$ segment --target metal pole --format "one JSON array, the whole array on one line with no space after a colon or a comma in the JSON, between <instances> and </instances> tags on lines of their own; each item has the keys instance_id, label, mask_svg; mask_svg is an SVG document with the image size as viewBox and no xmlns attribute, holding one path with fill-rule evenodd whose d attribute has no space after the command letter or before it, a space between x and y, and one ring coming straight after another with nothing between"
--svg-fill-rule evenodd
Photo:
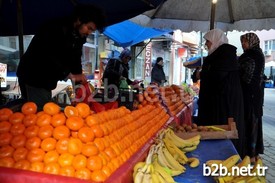
<instances>
[{"instance_id":1,"label":"metal pole","mask_svg":"<svg viewBox=\"0 0 275 183\"><path fill-rule=\"evenodd\" d=\"M213 0L211 3L211 11L210 26L210 30L214 29L215 16L216 4L217 0Z\"/></svg>"},{"instance_id":2,"label":"metal pole","mask_svg":"<svg viewBox=\"0 0 275 183\"><path fill-rule=\"evenodd\" d=\"M21 55L22 56L24 52L24 48L23 35L24 35L23 30L23 20L22 5L22 0L17 0L17 15L18 27L18 31L19 47L19 54L21 59Z\"/></svg>"}]
</instances>

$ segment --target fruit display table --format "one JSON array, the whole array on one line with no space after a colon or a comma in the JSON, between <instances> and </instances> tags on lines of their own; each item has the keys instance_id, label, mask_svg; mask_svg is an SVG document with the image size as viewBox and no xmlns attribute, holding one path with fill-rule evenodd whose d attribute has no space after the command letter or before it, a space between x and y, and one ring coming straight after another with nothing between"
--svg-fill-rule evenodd
<instances>
[{"instance_id":1,"label":"fruit display table","mask_svg":"<svg viewBox=\"0 0 275 183\"><path fill-rule=\"evenodd\" d=\"M174 121L178 124L182 125L183 124L191 125L192 124L192 120L193 106L193 102L190 103L183 108L178 114L177 113L175 117L174 115Z\"/></svg>"},{"instance_id":2,"label":"fruit display table","mask_svg":"<svg viewBox=\"0 0 275 183\"><path fill-rule=\"evenodd\" d=\"M191 152L186 154L189 157L195 157L199 158L200 162L199 166L195 168L190 168L189 166L185 166L186 168L186 172L178 176L174 177L175 182L182 183L196 183L194 182L203 183L215 183L215 179L211 176L203 176L203 165L206 161L215 159L218 160L223 160L235 154L237 154L237 152L234 146L231 141L232 140L225 139L227 140L202 140L199 145L197 149Z\"/></svg>"}]
</instances>

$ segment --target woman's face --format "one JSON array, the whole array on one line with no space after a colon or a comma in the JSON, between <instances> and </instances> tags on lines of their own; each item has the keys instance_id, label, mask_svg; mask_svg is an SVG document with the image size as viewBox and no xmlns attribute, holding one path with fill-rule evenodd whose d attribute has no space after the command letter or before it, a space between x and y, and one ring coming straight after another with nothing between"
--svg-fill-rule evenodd
<instances>
[{"instance_id":1,"label":"woman's face","mask_svg":"<svg viewBox=\"0 0 275 183\"><path fill-rule=\"evenodd\" d=\"M208 40L206 40L205 45L209 51L211 47L212 46L212 42L211 42Z\"/></svg>"},{"instance_id":2,"label":"woman's face","mask_svg":"<svg viewBox=\"0 0 275 183\"><path fill-rule=\"evenodd\" d=\"M249 49L249 44L247 39L243 38L242 37L241 42L243 50L245 50Z\"/></svg>"}]
</instances>

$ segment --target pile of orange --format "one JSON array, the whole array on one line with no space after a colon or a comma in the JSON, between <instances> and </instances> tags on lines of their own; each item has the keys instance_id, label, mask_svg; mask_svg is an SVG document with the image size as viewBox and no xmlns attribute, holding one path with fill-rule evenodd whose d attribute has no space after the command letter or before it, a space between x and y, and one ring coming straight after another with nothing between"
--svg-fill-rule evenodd
<instances>
[{"instance_id":1,"label":"pile of orange","mask_svg":"<svg viewBox=\"0 0 275 183\"><path fill-rule=\"evenodd\" d=\"M158 107L154 105L147 105L137 110L131 111L124 107L101 112L95 114L86 103L80 103L75 106L66 106L63 111L57 104L52 102L46 103L42 112L37 112L37 107L35 103L27 102L22 107L20 112L14 112L7 108L0 109L0 166L15 168L39 172L66 176L89 180L96 182L104 181L118 168L134 154L165 124L169 117L162 107Z\"/></svg>"}]
</instances>

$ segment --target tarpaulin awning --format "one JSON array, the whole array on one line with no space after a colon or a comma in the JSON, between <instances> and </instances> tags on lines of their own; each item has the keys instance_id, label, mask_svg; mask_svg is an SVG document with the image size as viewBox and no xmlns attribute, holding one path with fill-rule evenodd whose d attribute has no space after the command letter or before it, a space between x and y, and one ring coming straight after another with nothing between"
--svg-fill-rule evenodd
<instances>
[{"instance_id":1,"label":"tarpaulin awning","mask_svg":"<svg viewBox=\"0 0 275 183\"><path fill-rule=\"evenodd\" d=\"M139 43L145 40L174 32L170 29L160 29L145 27L139 25L128 20L122 22L109 26L104 30L103 34L105 35L114 41L117 46L126 47Z\"/></svg>"}]
</instances>

